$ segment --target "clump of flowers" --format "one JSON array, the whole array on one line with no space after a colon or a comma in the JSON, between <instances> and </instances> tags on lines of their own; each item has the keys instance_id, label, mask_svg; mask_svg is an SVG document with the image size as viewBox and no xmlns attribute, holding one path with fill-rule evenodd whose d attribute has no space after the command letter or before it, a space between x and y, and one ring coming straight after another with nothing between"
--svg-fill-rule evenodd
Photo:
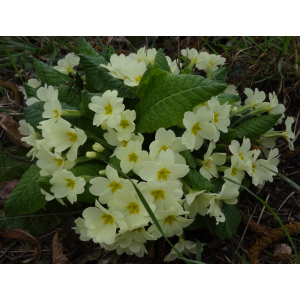
<instances>
[{"instance_id":1,"label":"clump of flowers","mask_svg":"<svg viewBox=\"0 0 300 300\"><path fill-rule=\"evenodd\" d=\"M76 75L75 67L81 64L87 82L83 89L70 85L55 86L41 78L43 87L37 82L30 86L37 89L35 97L28 98L25 119L20 122L23 139L31 148L27 155L37 158L36 164L40 169L40 179L36 182L40 185L41 198L51 202L57 200L68 205L79 203L83 206L83 215L76 220L74 229L82 241L92 240L106 250L142 257L147 253L147 242L163 237L178 237L178 241L164 261L170 261L183 254L196 254L196 242L184 240L185 230L194 228L200 218L208 220L217 235L222 236L222 224L227 223L227 211L234 208L238 202L240 185L247 178L253 185L262 187L267 181L272 181L279 162L279 151L275 147L275 139L281 137L286 139L292 150L293 146L292 117L285 120L286 131L274 131L273 127L284 118L284 108L274 93L269 95L269 102L263 91L245 89L246 100L242 102L235 86L225 84L225 58L193 49L181 50L189 65L183 73L181 62L173 61L164 55L162 50L142 48L128 56L114 54L109 57L104 54L95 54L97 59L87 61L88 53L76 55L70 53L53 68L65 75ZM192 68L206 71L205 85L201 86L204 79L201 75L188 74ZM30 112L39 110L41 122L37 123ZM215 80L216 75L223 77L223 81ZM154 225L153 214L160 227ZM98 68L100 78L95 79ZM97 62L91 69L91 61Z\"/></svg>"}]
</instances>

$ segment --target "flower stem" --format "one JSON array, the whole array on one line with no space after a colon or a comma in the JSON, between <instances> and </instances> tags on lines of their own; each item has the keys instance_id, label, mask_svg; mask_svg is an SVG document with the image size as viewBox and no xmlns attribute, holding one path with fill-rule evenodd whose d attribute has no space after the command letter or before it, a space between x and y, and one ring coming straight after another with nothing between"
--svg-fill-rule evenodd
<instances>
[{"instance_id":1,"label":"flower stem","mask_svg":"<svg viewBox=\"0 0 300 300\"><path fill-rule=\"evenodd\" d=\"M83 115L80 111L74 110L64 110L61 112L61 116L67 116L76 117L83 116Z\"/></svg>"},{"instance_id":2,"label":"flower stem","mask_svg":"<svg viewBox=\"0 0 300 300\"><path fill-rule=\"evenodd\" d=\"M218 166L217 168L219 172L223 172L231 167L223 166Z\"/></svg>"},{"instance_id":3,"label":"flower stem","mask_svg":"<svg viewBox=\"0 0 300 300\"><path fill-rule=\"evenodd\" d=\"M114 147L110 145L105 141L95 136L96 135L88 131L85 131L85 134L88 136L86 137L97 142L103 146L110 150L114 150Z\"/></svg>"}]
</instances>

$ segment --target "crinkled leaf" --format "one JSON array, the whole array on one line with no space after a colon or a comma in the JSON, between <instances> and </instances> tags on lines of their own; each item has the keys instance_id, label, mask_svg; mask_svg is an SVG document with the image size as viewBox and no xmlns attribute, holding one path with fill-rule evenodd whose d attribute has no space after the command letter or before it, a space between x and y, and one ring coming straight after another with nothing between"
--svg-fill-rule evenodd
<instances>
[{"instance_id":1,"label":"crinkled leaf","mask_svg":"<svg viewBox=\"0 0 300 300\"><path fill-rule=\"evenodd\" d=\"M184 157L187 163L191 168L195 169L197 167L197 163L195 157L191 154L190 150L185 150L181 152L180 151L180 155Z\"/></svg>"},{"instance_id":2,"label":"crinkled leaf","mask_svg":"<svg viewBox=\"0 0 300 300\"><path fill-rule=\"evenodd\" d=\"M92 57L99 57L100 55L83 37L79 36L77 37L78 47L79 53L82 54Z\"/></svg>"},{"instance_id":3,"label":"crinkled leaf","mask_svg":"<svg viewBox=\"0 0 300 300\"><path fill-rule=\"evenodd\" d=\"M221 177L217 177L219 178L213 178L209 181L214 185L214 188L212 190L213 193L219 193L221 191L222 187L225 182L223 178Z\"/></svg>"},{"instance_id":4,"label":"crinkled leaf","mask_svg":"<svg viewBox=\"0 0 300 300\"><path fill-rule=\"evenodd\" d=\"M44 106L45 102L43 101L39 101L29 106L24 109L26 123L27 121L33 128L34 126L35 131L40 132L42 131L36 127L40 125L39 122L44 120L44 117L43 119L42 115L44 111Z\"/></svg>"},{"instance_id":5,"label":"crinkled leaf","mask_svg":"<svg viewBox=\"0 0 300 300\"><path fill-rule=\"evenodd\" d=\"M230 105L237 102L241 100L241 98L239 96L231 94L219 94L217 97L221 105L225 104L227 101L227 105Z\"/></svg>"},{"instance_id":6,"label":"crinkled leaf","mask_svg":"<svg viewBox=\"0 0 300 300\"><path fill-rule=\"evenodd\" d=\"M70 110L78 110L78 106L79 106L81 102L81 98L79 94L78 96L78 93L70 87L66 85L61 85L55 88L58 90L58 98L61 104L63 109Z\"/></svg>"},{"instance_id":7,"label":"crinkled leaf","mask_svg":"<svg viewBox=\"0 0 300 300\"><path fill-rule=\"evenodd\" d=\"M28 170L31 165L28 163L18 161L13 159L9 157L4 157L5 159L5 165L6 169L5 171L3 166L0 166L0 182L7 181L15 180L16 179L20 179L25 172L26 171Z\"/></svg>"},{"instance_id":8,"label":"crinkled leaf","mask_svg":"<svg viewBox=\"0 0 300 300\"><path fill-rule=\"evenodd\" d=\"M209 223L212 230L216 235L222 238L231 238L236 231L241 221L241 216L239 211L236 206L237 205L229 205L225 203L223 203L222 210L225 216L225 222L220 222L217 226L216 224L216 220L213 216L209 219Z\"/></svg>"},{"instance_id":9,"label":"crinkled leaf","mask_svg":"<svg viewBox=\"0 0 300 300\"><path fill-rule=\"evenodd\" d=\"M236 129L234 129L228 128L228 132L227 133L221 132L220 133L220 140L221 142L226 144L228 145L230 144L232 140L236 139Z\"/></svg>"},{"instance_id":10,"label":"crinkled leaf","mask_svg":"<svg viewBox=\"0 0 300 300\"><path fill-rule=\"evenodd\" d=\"M84 72L86 79L86 89L90 92L97 92L102 91L101 88L102 88L100 80L98 76L98 69L101 63L102 64L107 65L108 62L106 60L103 56L96 57L92 57L82 54L78 54L81 59L81 65L83 66Z\"/></svg>"},{"instance_id":11,"label":"crinkled leaf","mask_svg":"<svg viewBox=\"0 0 300 300\"><path fill-rule=\"evenodd\" d=\"M160 69L165 71L170 72L170 68L167 61L164 53L162 49L160 48L157 52L154 62L158 67Z\"/></svg>"},{"instance_id":12,"label":"crinkled leaf","mask_svg":"<svg viewBox=\"0 0 300 300\"><path fill-rule=\"evenodd\" d=\"M137 96L134 88L126 85L123 82L123 81L112 76L105 70L99 66L98 70L99 80L100 84L97 86L97 90L104 92L108 90L117 90L118 92L118 97L128 98L133 99L137 98Z\"/></svg>"},{"instance_id":13,"label":"crinkled leaf","mask_svg":"<svg viewBox=\"0 0 300 300\"><path fill-rule=\"evenodd\" d=\"M110 57L114 54L116 54L116 53L114 48L111 44L108 49L107 55L108 61L110 61Z\"/></svg>"},{"instance_id":14,"label":"crinkled leaf","mask_svg":"<svg viewBox=\"0 0 300 300\"><path fill-rule=\"evenodd\" d=\"M213 75L211 79L218 82L225 83L226 83L226 68L220 68L215 71L214 71ZM225 86L224 91L226 88Z\"/></svg>"},{"instance_id":15,"label":"crinkled leaf","mask_svg":"<svg viewBox=\"0 0 300 300\"><path fill-rule=\"evenodd\" d=\"M148 73L149 78L145 78L142 83L142 87L138 89L138 95L141 96L141 102L136 106L137 118L136 131L141 133L150 132L154 132L161 127L166 128L182 123L185 111L191 111L194 106L206 101L219 94L226 88L226 84L221 83L207 79L203 77L195 75L175 75L158 69L157 66L153 66ZM147 81L147 85L143 84Z\"/></svg>"},{"instance_id":16,"label":"crinkled leaf","mask_svg":"<svg viewBox=\"0 0 300 300\"><path fill-rule=\"evenodd\" d=\"M24 88L27 96L27 100L28 99L32 97L37 98L37 90L26 83L24 83Z\"/></svg>"},{"instance_id":17,"label":"crinkled leaf","mask_svg":"<svg viewBox=\"0 0 300 300\"><path fill-rule=\"evenodd\" d=\"M187 230L195 230L206 226L205 217L198 214L197 214L193 222L193 223L183 229Z\"/></svg>"},{"instance_id":18,"label":"crinkled leaf","mask_svg":"<svg viewBox=\"0 0 300 300\"><path fill-rule=\"evenodd\" d=\"M48 215L44 213L26 216L17 216L5 215L0 210L0 229L4 230L13 229L20 229L29 231L30 234L37 237L41 237L44 233L50 230L60 224L64 220L65 216L59 215Z\"/></svg>"},{"instance_id":19,"label":"crinkled leaf","mask_svg":"<svg viewBox=\"0 0 300 300\"><path fill-rule=\"evenodd\" d=\"M36 183L40 177L40 169L36 165L32 165L24 174L21 179L16 188L13 190L5 204L5 212L11 214L20 214L24 215L32 213L44 207L47 202L44 195L40 191L40 186Z\"/></svg>"},{"instance_id":20,"label":"crinkled leaf","mask_svg":"<svg viewBox=\"0 0 300 300\"><path fill-rule=\"evenodd\" d=\"M188 174L184 177L184 180L191 186L193 190L197 191L201 191L205 190L209 192L209 191L213 189L214 185L212 184L200 174L197 170L193 169L191 169Z\"/></svg>"},{"instance_id":21,"label":"crinkled leaf","mask_svg":"<svg viewBox=\"0 0 300 300\"><path fill-rule=\"evenodd\" d=\"M267 132L274 127L278 120L282 115L280 114L277 114L273 115L265 115L257 117L252 118L241 124L237 127L235 128L240 138L244 137L248 138L252 140L259 139L261 135Z\"/></svg>"},{"instance_id":22,"label":"crinkled leaf","mask_svg":"<svg viewBox=\"0 0 300 300\"><path fill-rule=\"evenodd\" d=\"M36 72L39 78L43 84L47 83L48 86L53 85L51 86L56 85L65 84L71 81L70 77L64 74L59 72L52 67L49 66L41 61L34 58L33 59L33 64Z\"/></svg>"}]
</instances>

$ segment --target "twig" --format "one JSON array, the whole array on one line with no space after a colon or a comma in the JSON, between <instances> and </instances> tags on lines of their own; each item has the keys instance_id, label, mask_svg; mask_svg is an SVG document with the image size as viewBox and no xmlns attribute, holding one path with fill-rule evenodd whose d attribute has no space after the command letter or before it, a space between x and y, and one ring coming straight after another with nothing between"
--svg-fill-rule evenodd
<instances>
[{"instance_id":1,"label":"twig","mask_svg":"<svg viewBox=\"0 0 300 300\"><path fill-rule=\"evenodd\" d=\"M290 197L294 195L295 191L293 191L284 201L279 208L276 213L277 215L279 211L285 203Z\"/></svg>"},{"instance_id":2,"label":"twig","mask_svg":"<svg viewBox=\"0 0 300 300\"><path fill-rule=\"evenodd\" d=\"M265 207L264 205L259 216L258 221L257 219L257 224L259 224L265 209ZM268 195L265 202L267 203L270 195L269 193Z\"/></svg>"},{"instance_id":3,"label":"twig","mask_svg":"<svg viewBox=\"0 0 300 300\"><path fill-rule=\"evenodd\" d=\"M247 230L251 220L256 210L257 206L258 205L256 205L254 210L248 221L248 222L242 236L240 241L239 242L238 246L235 252L236 253L237 253L239 249L244 238L245 234Z\"/></svg>"}]
</instances>

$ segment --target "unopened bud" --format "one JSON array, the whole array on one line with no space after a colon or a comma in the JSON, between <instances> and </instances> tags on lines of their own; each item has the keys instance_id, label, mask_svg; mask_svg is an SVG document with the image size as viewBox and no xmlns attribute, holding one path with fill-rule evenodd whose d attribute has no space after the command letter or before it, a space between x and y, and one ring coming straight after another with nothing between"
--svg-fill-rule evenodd
<instances>
[{"instance_id":1,"label":"unopened bud","mask_svg":"<svg viewBox=\"0 0 300 300\"><path fill-rule=\"evenodd\" d=\"M105 171L106 170L103 170L99 171L99 173L102 177L103 176L106 174Z\"/></svg>"},{"instance_id":2,"label":"unopened bud","mask_svg":"<svg viewBox=\"0 0 300 300\"><path fill-rule=\"evenodd\" d=\"M101 145L102 144L96 143L92 146L93 150L95 150L97 152L102 152L106 149Z\"/></svg>"},{"instance_id":3,"label":"unopened bud","mask_svg":"<svg viewBox=\"0 0 300 300\"><path fill-rule=\"evenodd\" d=\"M87 152L86 155L88 158L96 158L97 154L96 152Z\"/></svg>"},{"instance_id":4,"label":"unopened bud","mask_svg":"<svg viewBox=\"0 0 300 300\"><path fill-rule=\"evenodd\" d=\"M232 113L237 111L238 109L236 106L232 108L234 109L231 110Z\"/></svg>"},{"instance_id":5,"label":"unopened bud","mask_svg":"<svg viewBox=\"0 0 300 300\"><path fill-rule=\"evenodd\" d=\"M107 126L106 122L102 122L104 123L101 123L101 127L103 130L107 130Z\"/></svg>"}]
</instances>

